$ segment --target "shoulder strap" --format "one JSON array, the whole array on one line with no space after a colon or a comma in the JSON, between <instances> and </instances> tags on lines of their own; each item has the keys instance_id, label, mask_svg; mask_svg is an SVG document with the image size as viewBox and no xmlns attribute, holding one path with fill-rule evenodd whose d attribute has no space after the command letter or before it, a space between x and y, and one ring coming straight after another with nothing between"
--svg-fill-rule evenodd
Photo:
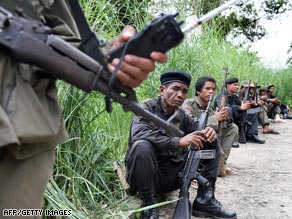
<instances>
[{"instance_id":1,"label":"shoulder strap","mask_svg":"<svg viewBox=\"0 0 292 219\"><path fill-rule=\"evenodd\" d=\"M97 61L104 67L106 67L106 64L104 56L100 50L99 47L99 41L97 35L92 31L91 30L88 24L84 14L78 2L78 0L68 0L74 19L78 28L79 33L81 37L81 43L79 47L81 51L82 51Z\"/></svg>"}]
</instances>

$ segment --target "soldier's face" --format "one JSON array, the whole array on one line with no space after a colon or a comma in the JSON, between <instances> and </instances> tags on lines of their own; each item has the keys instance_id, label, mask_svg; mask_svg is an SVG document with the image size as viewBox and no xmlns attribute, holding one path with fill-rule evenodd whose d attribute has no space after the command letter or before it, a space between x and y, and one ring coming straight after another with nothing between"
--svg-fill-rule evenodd
<instances>
[{"instance_id":1,"label":"soldier's face","mask_svg":"<svg viewBox=\"0 0 292 219\"><path fill-rule=\"evenodd\" d=\"M187 96L188 90L189 89L188 86L182 83L178 82L174 82L167 85L164 85L160 86L160 94L165 108L170 111L176 109L183 104L183 103Z\"/></svg>"},{"instance_id":2,"label":"soldier's face","mask_svg":"<svg viewBox=\"0 0 292 219\"><path fill-rule=\"evenodd\" d=\"M231 93L237 93L239 86L239 84L237 83L233 83L231 84L227 84L227 90Z\"/></svg>"},{"instance_id":3,"label":"soldier's face","mask_svg":"<svg viewBox=\"0 0 292 219\"><path fill-rule=\"evenodd\" d=\"M208 102L210 98L210 95L214 95L216 87L216 84L212 82L208 81L206 81L200 92L196 92L198 93L198 97L204 102Z\"/></svg>"}]
</instances>

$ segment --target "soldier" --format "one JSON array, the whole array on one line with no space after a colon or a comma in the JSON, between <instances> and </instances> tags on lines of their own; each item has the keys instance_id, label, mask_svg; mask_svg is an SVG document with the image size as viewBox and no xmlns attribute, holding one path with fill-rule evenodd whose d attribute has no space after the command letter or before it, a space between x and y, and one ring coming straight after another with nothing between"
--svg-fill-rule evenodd
<instances>
[{"instance_id":1,"label":"soldier","mask_svg":"<svg viewBox=\"0 0 292 219\"><path fill-rule=\"evenodd\" d=\"M44 191L47 183L53 172L56 145L62 142L68 137L65 129L61 110L59 106L57 97L56 80L55 78L42 70L29 65L18 63L11 59L4 51L0 51L0 104L0 213L0 218L2 218L3 209L42 209ZM52 28L53 33L62 37L70 42L76 43L80 40L78 32L70 11L67 1L59 0L1 0L1 6L13 12L16 5L24 10L25 13L31 17L41 20L47 25ZM154 61L166 62L167 58L164 54L157 52L151 54L151 59L147 59L131 55L126 56L116 77L125 85L131 87L139 86L140 84L155 67ZM114 43L112 47L117 47L134 35L134 29L127 26ZM109 65L109 71L113 72L119 60L115 59ZM8 16L2 11L0 11L0 17ZM26 216L25 219L37 218L33 216Z\"/></svg>"},{"instance_id":2,"label":"soldier","mask_svg":"<svg viewBox=\"0 0 292 219\"><path fill-rule=\"evenodd\" d=\"M131 125L128 147L125 160L127 172L127 181L133 190L138 192L139 197L143 200L142 206L144 207L157 203L155 196L160 193L167 193L175 190L180 187L178 173L182 171L187 157L187 147L192 144L201 149L216 149L216 158L208 160L201 160L203 167L201 171L201 175L209 180L210 185L204 187L199 185L197 196L193 204L192 215L201 217L205 216L217 218L236 218L236 213L233 211L225 210L220 203L215 199L214 192L217 177L220 154L216 140L217 136L215 130L208 126L204 130L196 131L197 123L184 112L182 121L179 128L186 134L180 138L171 136L148 120L138 116L134 116ZM191 76L184 72L175 70L165 72L161 75L160 80L161 84L159 89L160 93L160 97L143 101L142 106L162 119L167 120L183 103L187 96L191 80ZM159 208L153 208L142 212L142 219L155 219L159 218Z\"/></svg>"},{"instance_id":3,"label":"soldier","mask_svg":"<svg viewBox=\"0 0 292 219\"><path fill-rule=\"evenodd\" d=\"M280 133L274 130L269 127L270 123L270 121L267 115L267 112L264 107L264 103L258 96L256 92L256 90L255 83L253 82L248 83L248 81L243 81L241 85L241 89L240 90L241 94L239 95L241 99L242 98L243 98L248 87L250 88L249 92L250 91L248 99L250 100L251 106L249 110L246 112L249 114L253 113L257 113L258 115L258 121L263 128L263 134L278 134ZM259 86L256 87L259 88Z\"/></svg>"},{"instance_id":4,"label":"soldier","mask_svg":"<svg viewBox=\"0 0 292 219\"><path fill-rule=\"evenodd\" d=\"M281 114L283 115L283 119L292 119L292 116L289 115L290 109L290 107L289 106L281 102L278 97L274 95L275 88L273 84L267 87L268 91L267 93L268 101L272 103L274 107L275 106L278 106L278 111L277 109L276 115L272 115L275 116L275 120L282 121L279 118L279 114Z\"/></svg>"},{"instance_id":5,"label":"soldier","mask_svg":"<svg viewBox=\"0 0 292 219\"><path fill-rule=\"evenodd\" d=\"M195 120L199 120L202 111L206 109L208 102L208 98L211 94L214 95L216 88L216 80L211 77L202 77L197 80L195 87L195 97L186 100L183 105L183 109ZM208 126L213 127L216 131L218 128L218 122L226 122L226 126L222 130L222 147L225 156L224 161L225 165L228 159L231 149L232 145L235 139L238 134L238 129L237 125L233 123L226 108L219 111L218 107L215 111L213 109L209 108ZM230 168L226 168L226 174L236 174L236 171Z\"/></svg>"},{"instance_id":6,"label":"soldier","mask_svg":"<svg viewBox=\"0 0 292 219\"><path fill-rule=\"evenodd\" d=\"M237 124L240 133L239 140L240 143L246 143L246 141L250 141L255 143L264 144L265 140L260 139L258 136L258 117L256 113L252 114L247 114L247 110L250 109L250 105L251 105L250 101L243 101L239 98L238 93L239 84L237 78L230 78L226 80L226 86L227 90L226 93L228 105L232 110L232 118L235 124ZM220 98L220 94L216 97L215 106L216 107L217 98ZM250 126L247 129L246 126Z\"/></svg>"},{"instance_id":7,"label":"soldier","mask_svg":"<svg viewBox=\"0 0 292 219\"><path fill-rule=\"evenodd\" d=\"M266 88L260 88L259 95L259 97L263 104L263 107L265 110L269 119L270 120L275 123L277 123L286 122L282 119L281 119L279 115L280 111L278 100L277 98L269 98L269 94L268 96L269 90Z\"/></svg>"}]
</instances>

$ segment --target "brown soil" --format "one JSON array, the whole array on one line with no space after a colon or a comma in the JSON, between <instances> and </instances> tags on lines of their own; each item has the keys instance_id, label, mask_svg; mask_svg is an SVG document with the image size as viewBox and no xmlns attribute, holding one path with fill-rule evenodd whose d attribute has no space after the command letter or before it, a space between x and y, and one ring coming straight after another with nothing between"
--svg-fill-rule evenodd
<instances>
[{"instance_id":1,"label":"brown soil","mask_svg":"<svg viewBox=\"0 0 292 219\"><path fill-rule=\"evenodd\" d=\"M239 148L233 148L227 163L227 166L237 171L238 175L229 175L225 177L219 177L216 184L216 197L223 205L226 208L236 210L238 219L285 219L292 218L292 127L292 120L285 120L286 123L271 124L270 127L281 133L278 135L262 135L262 129L259 129L259 137L264 138L267 142L264 144L255 144L253 143L241 144ZM160 213L162 219L171 219L176 204L172 203L161 208ZM192 201L196 195L196 188L190 187L190 200ZM178 197L178 192L174 192L168 199L174 199Z\"/></svg>"}]
</instances>

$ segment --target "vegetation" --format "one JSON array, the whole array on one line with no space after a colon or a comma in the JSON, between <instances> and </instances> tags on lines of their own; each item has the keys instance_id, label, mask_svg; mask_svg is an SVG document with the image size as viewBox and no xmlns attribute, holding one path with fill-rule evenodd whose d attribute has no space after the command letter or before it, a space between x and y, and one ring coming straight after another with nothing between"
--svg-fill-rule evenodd
<instances>
[{"instance_id":1,"label":"vegetation","mask_svg":"<svg viewBox=\"0 0 292 219\"><path fill-rule=\"evenodd\" d=\"M64 143L58 146L56 150L56 163L54 175L47 187L45 196L46 202L46 208L63 209L72 209L72 218L126 218L128 198L125 194L113 169L113 161L117 160L122 163L127 146L127 139L129 132L129 126L132 114L124 112L121 106L115 103L113 105L113 111L110 115L105 111L104 96L99 93L93 93L87 94L59 81L59 92L60 102L64 111L64 117L70 138ZM224 39L225 33L218 28L220 21L215 20L204 26L203 34L189 34L182 44L169 52L169 63L162 65L157 65L156 69L136 92L139 100L158 96L159 79L160 73L169 69L181 69L193 75L193 83L199 76L210 75L216 79L220 88L222 84L224 72L223 68L228 66L230 71L229 77L237 77L241 80L248 79L258 82L262 87L274 83L281 99L292 106L292 90L285 81L291 81L291 67L286 69L272 69L264 67L256 55L243 48L234 46ZM118 33L120 29L121 12L133 9L123 10L118 10L116 6L136 7L134 3L130 6L128 1L101 1L86 0L81 2L93 29L98 31L103 37L112 37ZM127 22L134 22L138 30L142 28L143 24L152 16L138 16L140 13L133 13ZM189 94L191 97L194 93L192 87ZM121 6L121 2L126 4ZM115 4L113 8L111 4Z\"/></svg>"}]
</instances>

